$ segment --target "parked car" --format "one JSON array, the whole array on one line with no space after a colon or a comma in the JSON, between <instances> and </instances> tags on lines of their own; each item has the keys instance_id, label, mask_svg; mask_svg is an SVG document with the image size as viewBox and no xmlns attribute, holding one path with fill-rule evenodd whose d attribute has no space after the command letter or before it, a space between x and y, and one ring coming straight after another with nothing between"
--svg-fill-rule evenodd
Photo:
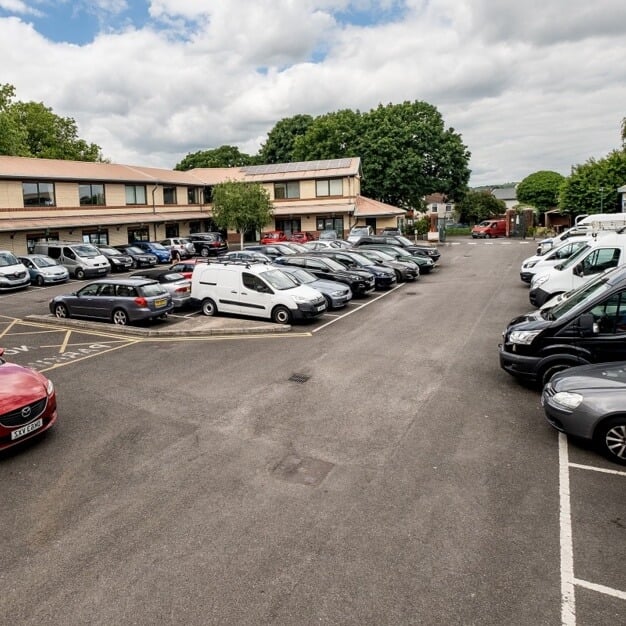
<instances>
[{"instance_id":1,"label":"parked car","mask_svg":"<svg viewBox=\"0 0 626 626\"><path fill-rule=\"evenodd\" d=\"M172 260L172 256L170 250L165 248L163 245L158 242L140 241L135 241L130 244L156 256L158 263L170 263Z\"/></svg>"},{"instance_id":2,"label":"parked car","mask_svg":"<svg viewBox=\"0 0 626 626\"><path fill-rule=\"evenodd\" d=\"M195 248L193 243L187 238L175 237L160 240L160 244L165 248L169 250L171 254L172 261L186 259L192 257L195 253Z\"/></svg>"},{"instance_id":3,"label":"parked car","mask_svg":"<svg viewBox=\"0 0 626 626\"><path fill-rule=\"evenodd\" d=\"M626 353L626 267L622 266L618 270L609 271L575 290L559 303L549 308L541 309L513 318L503 333L503 340L499 348L500 366L514 377L544 386L556 372L580 365L618 361L623 360Z\"/></svg>"},{"instance_id":4,"label":"parked car","mask_svg":"<svg viewBox=\"0 0 626 626\"><path fill-rule=\"evenodd\" d=\"M196 257L175 263L168 268L171 270L182 274L185 278L190 279L192 275L194 269L198 263L207 263L208 259L204 257Z\"/></svg>"},{"instance_id":5,"label":"parked car","mask_svg":"<svg viewBox=\"0 0 626 626\"><path fill-rule=\"evenodd\" d=\"M548 422L556 429L566 434L593 442L599 451L612 461L626 466L626 360L616 362L574 367L554 375L543 388L542 403Z\"/></svg>"},{"instance_id":6,"label":"parked car","mask_svg":"<svg viewBox=\"0 0 626 626\"><path fill-rule=\"evenodd\" d=\"M133 266L133 260L131 256L122 252L116 248L111 246L99 245L98 249L103 256L107 259L111 267L112 272L124 272L130 270Z\"/></svg>"},{"instance_id":7,"label":"parked car","mask_svg":"<svg viewBox=\"0 0 626 626\"><path fill-rule=\"evenodd\" d=\"M319 240L311 241L302 245L308 250L313 251L318 250L322 250L327 248L344 249L351 249L352 245L345 240L337 239L332 240Z\"/></svg>"},{"instance_id":8,"label":"parked car","mask_svg":"<svg viewBox=\"0 0 626 626\"><path fill-rule=\"evenodd\" d=\"M307 232L294 232L288 239L289 241L303 244L312 241L315 239L311 233Z\"/></svg>"},{"instance_id":9,"label":"parked car","mask_svg":"<svg viewBox=\"0 0 626 626\"><path fill-rule=\"evenodd\" d=\"M180 308L190 303L191 299L191 280L187 278L181 273L173 271L169 269L147 269L139 270L131 274L131 278L140 277L155 280L170 294L174 308Z\"/></svg>"},{"instance_id":10,"label":"parked car","mask_svg":"<svg viewBox=\"0 0 626 626\"><path fill-rule=\"evenodd\" d=\"M378 244L382 244L398 246L403 248L412 254L417 254L431 258L436 265L440 258L440 253L436 247L426 244L418 244L403 236L393 235L375 235L373 236L361 237L353 244L355 248L363 245Z\"/></svg>"},{"instance_id":11,"label":"parked car","mask_svg":"<svg viewBox=\"0 0 626 626\"><path fill-rule=\"evenodd\" d=\"M339 238L336 231L332 230L324 230L320 232L319 236L319 240L334 240Z\"/></svg>"},{"instance_id":12,"label":"parked car","mask_svg":"<svg viewBox=\"0 0 626 626\"><path fill-rule=\"evenodd\" d=\"M129 244L116 246L114 247L124 254L130 257L132 261L131 265L132 269L144 267L153 267L157 265L158 259L154 254L146 252L140 248Z\"/></svg>"},{"instance_id":13,"label":"parked car","mask_svg":"<svg viewBox=\"0 0 626 626\"><path fill-rule=\"evenodd\" d=\"M374 276L376 289L382 290L391 288L396 285L397 281L394 269L380 265L375 261L356 252L348 250L333 250L330 249L311 253L313 255L321 255L334 260L340 263L350 270L357 270L366 271L370 273Z\"/></svg>"},{"instance_id":14,"label":"parked car","mask_svg":"<svg viewBox=\"0 0 626 626\"><path fill-rule=\"evenodd\" d=\"M17 257L20 262L25 266L29 274L31 283L41 286L49 284L57 284L65 282L70 279L68 270L53 259L44 255L26 255Z\"/></svg>"},{"instance_id":15,"label":"parked car","mask_svg":"<svg viewBox=\"0 0 626 626\"><path fill-rule=\"evenodd\" d=\"M326 309L326 301L318 291L306 285L301 285L279 269L263 264L240 265L235 264L210 263L205 266L197 265L192 276L192 294L195 300L199 302L205 315L211 316L220 312L265 318L279 324L288 324L295 320L314 318L324 313Z\"/></svg>"},{"instance_id":16,"label":"parked car","mask_svg":"<svg viewBox=\"0 0 626 626\"><path fill-rule=\"evenodd\" d=\"M382 229L381 234L386 235L401 235L403 234L401 230L396 227L386 227Z\"/></svg>"},{"instance_id":17,"label":"parked car","mask_svg":"<svg viewBox=\"0 0 626 626\"><path fill-rule=\"evenodd\" d=\"M33 248L33 253L49 256L68 269L70 275L79 280L89 278L106 276L111 270L111 266L109 262L94 245L88 243L65 241L52 241L38 241Z\"/></svg>"},{"instance_id":18,"label":"parked car","mask_svg":"<svg viewBox=\"0 0 626 626\"><path fill-rule=\"evenodd\" d=\"M57 420L57 410L56 395L53 383L42 374L31 369L8 362L3 358L4 350L0 347L0 450L4 450L21 443L46 431L54 425Z\"/></svg>"},{"instance_id":19,"label":"parked car","mask_svg":"<svg viewBox=\"0 0 626 626\"><path fill-rule=\"evenodd\" d=\"M349 243L353 244L362 237L367 236L375 235L376 234L374 230L371 226L356 226L350 229L347 239Z\"/></svg>"},{"instance_id":20,"label":"parked car","mask_svg":"<svg viewBox=\"0 0 626 626\"><path fill-rule=\"evenodd\" d=\"M264 245L255 245L247 246L243 249L246 251L255 251L263 254L273 260L278 257L297 253L292 248L285 244L266 244Z\"/></svg>"},{"instance_id":21,"label":"parked car","mask_svg":"<svg viewBox=\"0 0 626 626\"><path fill-rule=\"evenodd\" d=\"M157 281L143 278L112 278L99 280L89 283L75 293L56 296L49 301L49 311L58 318L78 317L109 321L119 325L165 317L173 308L172 297Z\"/></svg>"},{"instance_id":22,"label":"parked car","mask_svg":"<svg viewBox=\"0 0 626 626\"><path fill-rule=\"evenodd\" d=\"M534 255L525 259L522 263L520 270L520 277L523 282L530 283L535 274L539 274L567 259L575 253L588 242L587 238L580 238L576 238L547 251L541 255Z\"/></svg>"},{"instance_id":23,"label":"parked car","mask_svg":"<svg viewBox=\"0 0 626 626\"><path fill-rule=\"evenodd\" d=\"M343 283L349 286L354 297L362 297L374 291L375 287L375 280L373 275L367 271L348 270L341 264L330 258L326 258L321 256L301 255L290 255L283 257L279 257L274 260L275 264L300 267L304 268L319 278L327 280L331 280Z\"/></svg>"},{"instance_id":24,"label":"parked car","mask_svg":"<svg viewBox=\"0 0 626 626\"><path fill-rule=\"evenodd\" d=\"M418 280L420 276L419 266L414 263L405 261L398 260L393 256L382 251L378 250L368 249L366 245L359 249L359 254L370 259L376 263L389 267L395 271L397 282L406 282Z\"/></svg>"},{"instance_id":25,"label":"parked car","mask_svg":"<svg viewBox=\"0 0 626 626\"><path fill-rule=\"evenodd\" d=\"M320 279L306 269L294 266L284 265L277 265L283 271L287 273L300 284L307 285L317 290L324 296L329 310L343 308L352 298L352 293L350 289L347 285L340 284L336 281Z\"/></svg>"},{"instance_id":26,"label":"parked car","mask_svg":"<svg viewBox=\"0 0 626 626\"><path fill-rule=\"evenodd\" d=\"M261 245L274 244L282 242L286 242L288 240L284 232L280 230L275 230L273 231L269 231L261 235L260 242Z\"/></svg>"},{"instance_id":27,"label":"parked car","mask_svg":"<svg viewBox=\"0 0 626 626\"><path fill-rule=\"evenodd\" d=\"M506 219L491 219L487 220L483 220L472 228L471 233L472 238L493 238L506 236Z\"/></svg>"},{"instance_id":28,"label":"parked car","mask_svg":"<svg viewBox=\"0 0 626 626\"><path fill-rule=\"evenodd\" d=\"M228 244L222 233L214 231L202 232L192 234L188 237L195 249L195 254L205 257L213 256L217 256L229 250Z\"/></svg>"},{"instance_id":29,"label":"parked car","mask_svg":"<svg viewBox=\"0 0 626 626\"><path fill-rule=\"evenodd\" d=\"M5 291L23 288L27 288L31 282L29 271L24 265L13 253L7 250L0 250L0 291Z\"/></svg>"},{"instance_id":30,"label":"parked car","mask_svg":"<svg viewBox=\"0 0 626 626\"><path fill-rule=\"evenodd\" d=\"M245 249L241 251L230 251L219 257L222 260L226 262L231 262L235 261L253 263L270 263L271 261L270 257L257 250Z\"/></svg>"},{"instance_id":31,"label":"parked car","mask_svg":"<svg viewBox=\"0 0 626 626\"><path fill-rule=\"evenodd\" d=\"M432 259L426 256L418 254L413 254L402 247L383 244L364 244L357 247L356 250L367 249L379 250L392 256L398 261L413 263L418 266L421 274L428 274L434 269L435 265Z\"/></svg>"}]
</instances>

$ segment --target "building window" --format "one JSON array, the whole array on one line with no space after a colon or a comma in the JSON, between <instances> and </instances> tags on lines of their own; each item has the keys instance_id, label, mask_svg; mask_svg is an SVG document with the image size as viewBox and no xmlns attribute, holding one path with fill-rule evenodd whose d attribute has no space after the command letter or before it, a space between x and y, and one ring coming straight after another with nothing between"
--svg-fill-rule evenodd
<instances>
[{"instance_id":1,"label":"building window","mask_svg":"<svg viewBox=\"0 0 626 626\"><path fill-rule=\"evenodd\" d=\"M105 205L104 186L103 184L79 184L79 197L80 205L96 205L100 206Z\"/></svg>"},{"instance_id":2,"label":"building window","mask_svg":"<svg viewBox=\"0 0 626 626\"><path fill-rule=\"evenodd\" d=\"M126 185L125 188L126 205L143 205L147 204L146 199L146 190L145 186L141 185Z\"/></svg>"},{"instance_id":3,"label":"building window","mask_svg":"<svg viewBox=\"0 0 626 626\"><path fill-rule=\"evenodd\" d=\"M213 200L213 188L215 188L211 185L212 186L205 186L203 189L203 200L205 204L210 204Z\"/></svg>"},{"instance_id":4,"label":"building window","mask_svg":"<svg viewBox=\"0 0 626 626\"><path fill-rule=\"evenodd\" d=\"M149 231L147 226L145 227L128 228L128 242L131 243L135 241L149 241Z\"/></svg>"},{"instance_id":5,"label":"building window","mask_svg":"<svg viewBox=\"0 0 626 626\"><path fill-rule=\"evenodd\" d=\"M200 204L200 188L196 187L188 187L187 190L187 198L188 204Z\"/></svg>"},{"instance_id":6,"label":"building window","mask_svg":"<svg viewBox=\"0 0 626 626\"><path fill-rule=\"evenodd\" d=\"M278 183L274 183L274 195L275 199L292 199L300 197L299 186L299 181L290 181L292 182Z\"/></svg>"},{"instance_id":7,"label":"building window","mask_svg":"<svg viewBox=\"0 0 626 626\"><path fill-rule=\"evenodd\" d=\"M431 208L431 212L436 213L438 212L438 208L437 204L433 204Z\"/></svg>"},{"instance_id":8,"label":"building window","mask_svg":"<svg viewBox=\"0 0 626 626\"><path fill-rule=\"evenodd\" d=\"M331 217L316 217L316 226L318 231L333 230L337 232L339 237L343 237L343 217L337 217L333 218Z\"/></svg>"},{"instance_id":9,"label":"building window","mask_svg":"<svg viewBox=\"0 0 626 626\"><path fill-rule=\"evenodd\" d=\"M85 243L90 243L96 245L108 245L109 241L107 228L103 230L97 229L99 230L82 230L82 241Z\"/></svg>"},{"instance_id":10,"label":"building window","mask_svg":"<svg viewBox=\"0 0 626 626\"><path fill-rule=\"evenodd\" d=\"M177 204L176 187L171 186L163 187L163 194L164 204L174 205Z\"/></svg>"},{"instance_id":11,"label":"building window","mask_svg":"<svg viewBox=\"0 0 626 626\"><path fill-rule=\"evenodd\" d=\"M343 179L341 178L316 180L316 197L337 196L343 196Z\"/></svg>"},{"instance_id":12,"label":"building window","mask_svg":"<svg viewBox=\"0 0 626 626\"><path fill-rule=\"evenodd\" d=\"M301 232L301 219L278 219L277 217L276 221L276 229L281 230L288 236L292 235L295 232Z\"/></svg>"},{"instance_id":13,"label":"building window","mask_svg":"<svg viewBox=\"0 0 626 626\"><path fill-rule=\"evenodd\" d=\"M168 238L174 238L179 237L179 225L175 223L173 224L166 224L165 227L165 237Z\"/></svg>"},{"instance_id":14,"label":"building window","mask_svg":"<svg viewBox=\"0 0 626 626\"><path fill-rule=\"evenodd\" d=\"M30 182L28 183L23 183L23 196L24 206L55 206L55 200L54 187L53 183L37 182Z\"/></svg>"},{"instance_id":15,"label":"building window","mask_svg":"<svg viewBox=\"0 0 626 626\"><path fill-rule=\"evenodd\" d=\"M34 252L34 248L36 243L42 241L59 241L59 232L57 231L52 232L48 230L45 231L43 231L28 233L26 235L26 242L28 253L31 254Z\"/></svg>"}]
</instances>

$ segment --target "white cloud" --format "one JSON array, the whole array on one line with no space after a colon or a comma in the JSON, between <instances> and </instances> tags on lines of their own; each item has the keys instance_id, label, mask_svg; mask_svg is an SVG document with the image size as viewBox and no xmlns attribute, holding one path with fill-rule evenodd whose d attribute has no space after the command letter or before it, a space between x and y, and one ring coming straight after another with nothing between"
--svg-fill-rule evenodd
<instances>
[{"instance_id":1,"label":"white cloud","mask_svg":"<svg viewBox=\"0 0 626 626\"><path fill-rule=\"evenodd\" d=\"M37 9L31 6L27 3L21 0L0 0L0 10L4 10L11 13L15 13L25 15L34 15L36 16L41 15L41 12Z\"/></svg>"},{"instance_id":2,"label":"white cloud","mask_svg":"<svg viewBox=\"0 0 626 626\"><path fill-rule=\"evenodd\" d=\"M542 168L568 173L571 165L605 154L619 145L619 128L626 100L626 40L609 21L626 23L626 3L602 0L591 15L581 0L515 4L473 0L460 4L455 0L409 0L401 19L367 27L338 24L336 11L398 8L399 2L363 0L241 0L154 0L149 8L155 21L150 27L97 36L92 43L82 46L51 43L17 17L0 19L0 55L3 59L3 81L15 85L18 99L42 101L59 114L76 118L81 136L102 146L104 155L118 162L171 167L189 152L231 143L252 154L279 119L300 113L319 114L344 108L368 110L382 103L425 100L441 110L446 123L460 132L471 153L474 185L516 180ZM101 1L100 7L119 8L123 0Z\"/></svg>"}]
</instances>

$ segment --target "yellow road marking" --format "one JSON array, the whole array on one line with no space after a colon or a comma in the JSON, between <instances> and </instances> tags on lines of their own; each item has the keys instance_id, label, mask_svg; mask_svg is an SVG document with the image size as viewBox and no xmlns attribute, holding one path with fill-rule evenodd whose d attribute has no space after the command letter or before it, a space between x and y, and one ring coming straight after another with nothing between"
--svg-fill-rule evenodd
<instances>
[{"instance_id":1,"label":"yellow road marking","mask_svg":"<svg viewBox=\"0 0 626 626\"><path fill-rule=\"evenodd\" d=\"M65 350L69 341L72 332L71 330L67 330L62 344L59 349L59 353L63 354Z\"/></svg>"},{"instance_id":2,"label":"yellow road marking","mask_svg":"<svg viewBox=\"0 0 626 626\"><path fill-rule=\"evenodd\" d=\"M123 345L113 347L107 350L89 355L63 363L58 363L50 367L43 369L37 371L44 373L62 367L101 355L105 353L114 351L132 345L139 342L134 341Z\"/></svg>"},{"instance_id":3,"label":"yellow road marking","mask_svg":"<svg viewBox=\"0 0 626 626\"><path fill-rule=\"evenodd\" d=\"M4 337L8 332L18 321L17 319L12 319L14 320L10 323L8 325L5 329L4 331L0 332L0 338Z\"/></svg>"}]
</instances>

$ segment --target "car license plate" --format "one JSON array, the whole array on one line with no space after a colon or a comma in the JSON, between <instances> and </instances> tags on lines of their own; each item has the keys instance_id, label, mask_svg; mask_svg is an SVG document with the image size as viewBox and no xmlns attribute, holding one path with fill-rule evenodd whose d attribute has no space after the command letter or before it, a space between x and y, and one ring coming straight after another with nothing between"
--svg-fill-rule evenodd
<instances>
[{"instance_id":1,"label":"car license plate","mask_svg":"<svg viewBox=\"0 0 626 626\"><path fill-rule=\"evenodd\" d=\"M98 273L101 274L105 274L107 271L107 269L105 268L100 268L99 270L98 268Z\"/></svg>"},{"instance_id":2,"label":"car license plate","mask_svg":"<svg viewBox=\"0 0 626 626\"><path fill-rule=\"evenodd\" d=\"M167 305L167 300L165 299L159 299L155 301L155 306L158 307L162 307Z\"/></svg>"},{"instance_id":3,"label":"car license plate","mask_svg":"<svg viewBox=\"0 0 626 626\"><path fill-rule=\"evenodd\" d=\"M316 307L316 311L320 312L321 311L325 310L325 305L321 305Z\"/></svg>"},{"instance_id":4,"label":"car license plate","mask_svg":"<svg viewBox=\"0 0 626 626\"><path fill-rule=\"evenodd\" d=\"M14 440L24 436L42 427L43 421L41 418L25 426L15 430L11 431L11 440Z\"/></svg>"}]
</instances>

